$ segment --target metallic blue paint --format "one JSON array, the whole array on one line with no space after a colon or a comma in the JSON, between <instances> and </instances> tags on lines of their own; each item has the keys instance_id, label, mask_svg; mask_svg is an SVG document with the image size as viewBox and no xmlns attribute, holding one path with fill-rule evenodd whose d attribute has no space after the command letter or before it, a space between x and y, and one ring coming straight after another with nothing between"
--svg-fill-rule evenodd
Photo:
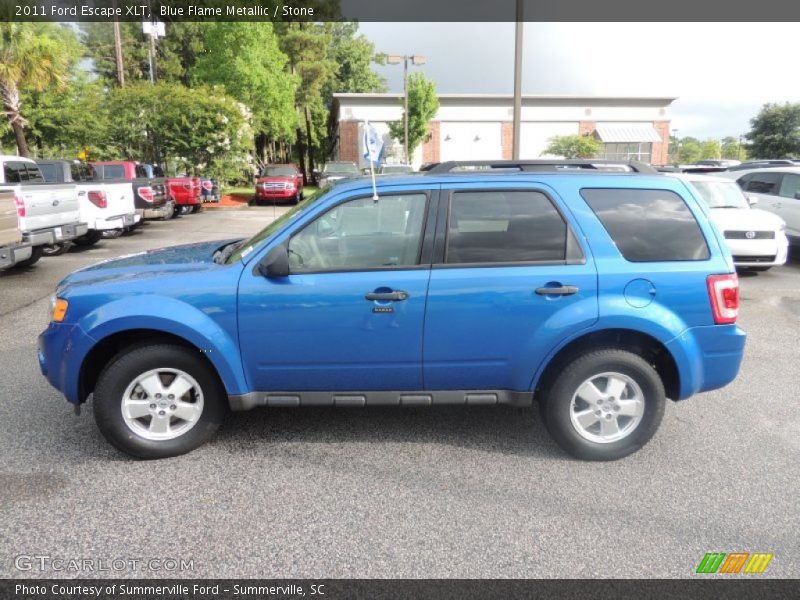
<instances>
[{"instance_id":1,"label":"metallic blue paint","mask_svg":"<svg viewBox=\"0 0 800 600\"><path fill-rule=\"evenodd\" d=\"M378 182L379 193L426 190L440 193L444 202L450 189L539 189L551 197L569 223L585 256L584 264L443 267L293 275L280 279L265 279L254 267L270 250L339 202L372 193L370 181L358 180L339 184L233 264L219 265L212 261L213 252L226 242L191 244L107 261L73 273L59 284L57 294L70 302L65 323L51 323L39 338L39 360L45 377L73 403L79 403L78 375L89 350L108 336L141 329L160 331L183 338L210 359L231 396L254 391L333 390L504 389L520 391L533 389L550 360L570 342L591 332L622 328L652 336L668 349L678 367L680 398L726 385L737 375L746 335L734 325L714 325L706 287L706 275L733 272L732 258L691 190L680 180L658 176L578 174L457 175L398 178ZM696 217L710 249L708 261L650 263L631 263L622 258L610 236L580 195L581 188L662 188L680 194ZM380 288L408 291L409 299L391 304L395 312L374 312L381 306L363 296ZM534 289L549 284L577 285L579 292L572 296L537 296ZM649 284L627 289L632 280L645 280Z\"/></svg>"}]
</instances>

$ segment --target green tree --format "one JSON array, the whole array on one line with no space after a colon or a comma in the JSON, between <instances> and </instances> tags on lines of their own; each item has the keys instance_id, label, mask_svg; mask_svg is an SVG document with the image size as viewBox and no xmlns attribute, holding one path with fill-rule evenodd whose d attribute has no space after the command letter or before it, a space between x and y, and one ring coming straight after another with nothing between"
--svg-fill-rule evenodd
<instances>
[{"instance_id":1,"label":"green tree","mask_svg":"<svg viewBox=\"0 0 800 600\"><path fill-rule=\"evenodd\" d=\"M559 156L569 159L582 158L592 158L597 156L602 149L602 141L591 135L575 135L555 136L551 138L548 145L543 154Z\"/></svg>"},{"instance_id":2,"label":"green tree","mask_svg":"<svg viewBox=\"0 0 800 600\"><path fill-rule=\"evenodd\" d=\"M745 157L743 148L739 141L736 137L728 136L721 140L721 157L724 159L744 160Z\"/></svg>"},{"instance_id":3,"label":"green tree","mask_svg":"<svg viewBox=\"0 0 800 600\"><path fill-rule=\"evenodd\" d=\"M439 102L434 83L426 78L423 73L414 73L409 75L407 84L408 94L408 143L409 161L415 150L429 134L429 123L436 114L439 108ZM399 140L401 144L405 144L404 121L389 122L389 129L392 137Z\"/></svg>"},{"instance_id":4,"label":"green tree","mask_svg":"<svg viewBox=\"0 0 800 600\"><path fill-rule=\"evenodd\" d=\"M717 159L721 158L722 151L721 150L721 145L718 139L707 139L701 143L701 159Z\"/></svg>"},{"instance_id":5,"label":"green tree","mask_svg":"<svg viewBox=\"0 0 800 600\"><path fill-rule=\"evenodd\" d=\"M763 159L773 159L789 157L800 157L800 103L787 103L781 104L765 104L757 116L751 119L751 129L745 136L749 142L748 149L748 155Z\"/></svg>"},{"instance_id":6,"label":"green tree","mask_svg":"<svg viewBox=\"0 0 800 600\"><path fill-rule=\"evenodd\" d=\"M49 88L62 89L67 81L71 63L75 57L77 44L70 36L70 32L64 27L48 24L20 23L0 23L0 95L6 115L13 131L18 152L22 156L29 156L29 151L25 133L25 119L22 114L21 99L20 94L22 90L43 90Z\"/></svg>"},{"instance_id":7,"label":"green tree","mask_svg":"<svg viewBox=\"0 0 800 600\"><path fill-rule=\"evenodd\" d=\"M272 24L267 22L216 22L206 24L204 31L204 52L197 60L192 72L192 80L194 84L222 85L226 92L244 104L252 113L258 153L261 159L265 159L265 151L269 140L290 139L297 120L294 105L298 78L287 71L287 57L280 49Z\"/></svg>"},{"instance_id":8,"label":"green tree","mask_svg":"<svg viewBox=\"0 0 800 600\"><path fill-rule=\"evenodd\" d=\"M702 159L703 153L702 143L697 139L690 136L681 138L679 143L678 156L678 162L681 164L690 164Z\"/></svg>"}]
</instances>

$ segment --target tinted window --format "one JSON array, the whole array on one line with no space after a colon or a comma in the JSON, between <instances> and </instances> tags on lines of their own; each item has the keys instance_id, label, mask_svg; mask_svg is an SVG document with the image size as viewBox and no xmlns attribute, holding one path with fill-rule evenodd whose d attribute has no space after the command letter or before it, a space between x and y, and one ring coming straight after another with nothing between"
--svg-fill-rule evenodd
<instances>
[{"instance_id":1,"label":"tinted window","mask_svg":"<svg viewBox=\"0 0 800 600\"><path fill-rule=\"evenodd\" d=\"M72 163L70 166L71 176L73 181L87 181L93 179L92 167L88 165L80 163Z\"/></svg>"},{"instance_id":2,"label":"tinted window","mask_svg":"<svg viewBox=\"0 0 800 600\"><path fill-rule=\"evenodd\" d=\"M262 170L261 177L294 177L298 172L292 167L268 167Z\"/></svg>"},{"instance_id":3,"label":"tinted window","mask_svg":"<svg viewBox=\"0 0 800 600\"><path fill-rule=\"evenodd\" d=\"M783 175L783 176L779 192L779 195L786 198L799 199L798 193L800 193L800 175L788 173Z\"/></svg>"},{"instance_id":4,"label":"tinted window","mask_svg":"<svg viewBox=\"0 0 800 600\"><path fill-rule=\"evenodd\" d=\"M103 179L125 179L125 168L121 165L105 165L103 168Z\"/></svg>"},{"instance_id":5,"label":"tinted window","mask_svg":"<svg viewBox=\"0 0 800 600\"><path fill-rule=\"evenodd\" d=\"M138 178L147 178L147 172L144 166L142 165L136 165L135 168L135 176Z\"/></svg>"},{"instance_id":6,"label":"tinted window","mask_svg":"<svg viewBox=\"0 0 800 600\"><path fill-rule=\"evenodd\" d=\"M777 195L781 177L780 173L769 172L757 173L751 174L749 179L746 184L745 190L751 192L765 194Z\"/></svg>"},{"instance_id":7,"label":"tinted window","mask_svg":"<svg viewBox=\"0 0 800 600\"><path fill-rule=\"evenodd\" d=\"M303 272L325 270L412 266L418 262L426 204L426 197L423 193L393 196L382 196L377 202L370 198L357 199L338 205L307 226L292 238L289 244L290 268L292 272Z\"/></svg>"},{"instance_id":8,"label":"tinted window","mask_svg":"<svg viewBox=\"0 0 800 600\"><path fill-rule=\"evenodd\" d=\"M4 163L4 178L6 183L19 183L27 180L27 177L25 169L25 163L16 161L9 161Z\"/></svg>"},{"instance_id":9,"label":"tinted window","mask_svg":"<svg viewBox=\"0 0 800 600\"><path fill-rule=\"evenodd\" d=\"M41 183L45 182L45 180L37 164L25 163L26 172L25 181L32 183Z\"/></svg>"},{"instance_id":10,"label":"tinted window","mask_svg":"<svg viewBox=\"0 0 800 600\"><path fill-rule=\"evenodd\" d=\"M600 220L621 253L627 260L635 262L701 260L709 258L709 251L703 234L693 215L681 197L673 192L661 190L613 189L583 189L581 195Z\"/></svg>"},{"instance_id":11,"label":"tinted window","mask_svg":"<svg viewBox=\"0 0 800 600\"><path fill-rule=\"evenodd\" d=\"M45 181L50 182L57 182L60 180L59 175L59 166L55 164L51 163L45 164L39 164L39 169Z\"/></svg>"},{"instance_id":12,"label":"tinted window","mask_svg":"<svg viewBox=\"0 0 800 600\"><path fill-rule=\"evenodd\" d=\"M545 194L533 191L485 191L481 192L455 192L451 202L445 263L494 263L548 261L564 261L566 256L567 225Z\"/></svg>"}]
</instances>

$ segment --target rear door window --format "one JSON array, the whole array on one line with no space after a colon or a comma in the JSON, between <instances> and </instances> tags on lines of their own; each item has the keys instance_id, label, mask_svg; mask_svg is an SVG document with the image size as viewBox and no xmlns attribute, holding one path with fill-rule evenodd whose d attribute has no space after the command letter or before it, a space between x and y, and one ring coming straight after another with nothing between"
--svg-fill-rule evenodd
<instances>
[{"instance_id":1,"label":"rear door window","mask_svg":"<svg viewBox=\"0 0 800 600\"><path fill-rule=\"evenodd\" d=\"M566 261L568 232L567 225L548 197L537 191L499 191L476 191L454 192L451 200L445 259L447 264L537 262Z\"/></svg>"},{"instance_id":2,"label":"rear door window","mask_svg":"<svg viewBox=\"0 0 800 600\"><path fill-rule=\"evenodd\" d=\"M25 166L25 163L20 161L8 161L4 163L4 178L6 183L20 183L28 180Z\"/></svg>"},{"instance_id":3,"label":"rear door window","mask_svg":"<svg viewBox=\"0 0 800 600\"><path fill-rule=\"evenodd\" d=\"M619 189L582 189L581 195L597 216L626 260L633 262L650 262L704 260L709 258L710 254L705 238L693 214L680 196L672 191L662 190Z\"/></svg>"},{"instance_id":4,"label":"rear door window","mask_svg":"<svg viewBox=\"0 0 800 600\"><path fill-rule=\"evenodd\" d=\"M125 179L125 168L121 165L103 165L103 179Z\"/></svg>"},{"instance_id":5,"label":"rear door window","mask_svg":"<svg viewBox=\"0 0 800 600\"><path fill-rule=\"evenodd\" d=\"M59 166L53 163L48 163L46 164L39 164L39 169L46 182L59 182Z\"/></svg>"}]
</instances>

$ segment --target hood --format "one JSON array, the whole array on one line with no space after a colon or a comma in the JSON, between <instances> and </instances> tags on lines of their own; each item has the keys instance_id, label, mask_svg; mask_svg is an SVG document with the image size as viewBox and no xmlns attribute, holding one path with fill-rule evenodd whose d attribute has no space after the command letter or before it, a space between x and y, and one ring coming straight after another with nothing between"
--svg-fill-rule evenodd
<instances>
[{"instance_id":1,"label":"hood","mask_svg":"<svg viewBox=\"0 0 800 600\"><path fill-rule=\"evenodd\" d=\"M779 230L784 223L782 218L774 214L763 210L751 208L750 209L740 208L732 209L720 208L709 209L710 217L722 231L760 231Z\"/></svg>"},{"instance_id":2,"label":"hood","mask_svg":"<svg viewBox=\"0 0 800 600\"><path fill-rule=\"evenodd\" d=\"M150 250L103 261L75 271L60 282L57 287L59 291L68 286L105 283L110 281L133 280L183 272L202 270L220 267L212 260L216 250L238 239L195 243Z\"/></svg>"}]
</instances>

